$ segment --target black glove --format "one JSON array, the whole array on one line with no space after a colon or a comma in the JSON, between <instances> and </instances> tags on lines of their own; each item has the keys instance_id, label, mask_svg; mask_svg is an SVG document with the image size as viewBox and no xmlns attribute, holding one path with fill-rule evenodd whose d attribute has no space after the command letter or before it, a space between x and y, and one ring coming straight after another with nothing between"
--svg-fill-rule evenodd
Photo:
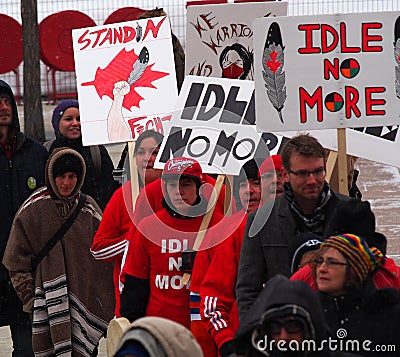
<instances>
[{"instance_id":1,"label":"black glove","mask_svg":"<svg viewBox=\"0 0 400 357\"><path fill-rule=\"evenodd\" d=\"M182 252L182 264L180 268L180 271L186 273L191 273L193 269L195 259L197 251L191 250L186 250Z\"/></svg>"},{"instance_id":2,"label":"black glove","mask_svg":"<svg viewBox=\"0 0 400 357\"><path fill-rule=\"evenodd\" d=\"M220 356L223 357L233 357L237 356L235 351L235 347L234 342L235 341L231 340L226 342L221 346L220 351Z\"/></svg>"}]
</instances>

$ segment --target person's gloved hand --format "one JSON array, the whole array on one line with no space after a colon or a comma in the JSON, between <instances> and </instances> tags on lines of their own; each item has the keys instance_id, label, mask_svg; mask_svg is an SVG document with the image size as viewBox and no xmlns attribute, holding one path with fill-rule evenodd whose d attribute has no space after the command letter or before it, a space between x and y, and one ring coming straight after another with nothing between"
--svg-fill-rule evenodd
<instances>
[{"instance_id":1,"label":"person's gloved hand","mask_svg":"<svg viewBox=\"0 0 400 357\"><path fill-rule=\"evenodd\" d=\"M184 273L191 273L193 269L195 259L197 251L191 250L186 250L182 252L182 264L180 268L180 271Z\"/></svg>"},{"instance_id":2,"label":"person's gloved hand","mask_svg":"<svg viewBox=\"0 0 400 357\"><path fill-rule=\"evenodd\" d=\"M220 356L223 357L237 357L237 355L235 351L235 347L234 342L235 341L231 340L226 342L221 346L220 351Z\"/></svg>"}]
</instances>

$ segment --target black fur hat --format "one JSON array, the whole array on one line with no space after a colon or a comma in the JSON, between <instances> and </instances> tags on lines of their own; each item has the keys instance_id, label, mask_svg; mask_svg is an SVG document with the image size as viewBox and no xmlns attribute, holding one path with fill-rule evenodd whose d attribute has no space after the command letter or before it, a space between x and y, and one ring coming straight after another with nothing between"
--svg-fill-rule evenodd
<instances>
[{"instance_id":1,"label":"black fur hat","mask_svg":"<svg viewBox=\"0 0 400 357\"><path fill-rule=\"evenodd\" d=\"M363 237L367 242L370 247L376 247L384 253L386 250L386 237L383 235L375 232L376 225L375 216L371 209L370 203L367 201L361 201L357 199L353 199L348 201L340 201L337 205L330 219L328 220L326 230L325 229L326 234L325 238L338 234L351 233Z\"/></svg>"},{"instance_id":2,"label":"black fur hat","mask_svg":"<svg viewBox=\"0 0 400 357\"><path fill-rule=\"evenodd\" d=\"M76 174L79 180L82 174L82 164L79 158L76 156L72 154L66 154L57 159L58 160L54 163L53 170L53 177L61 176L67 172L72 172Z\"/></svg>"}]
</instances>

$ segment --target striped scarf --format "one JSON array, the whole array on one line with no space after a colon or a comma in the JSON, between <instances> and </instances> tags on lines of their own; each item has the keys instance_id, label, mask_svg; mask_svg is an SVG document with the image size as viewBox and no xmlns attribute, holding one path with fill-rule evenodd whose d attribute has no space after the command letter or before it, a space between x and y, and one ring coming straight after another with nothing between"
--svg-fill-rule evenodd
<instances>
[{"instance_id":1,"label":"striped scarf","mask_svg":"<svg viewBox=\"0 0 400 357\"><path fill-rule=\"evenodd\" d=\"M324 187L321 193L318 206L317 207L312 214L311 217L306 216L302 211L299 205L295 200L292 188L287 182L284 186L284 195L287 200L296 220L298 223L298 230L301 232L312 232L322 237L325 218L325 215L323 211L324 206L327 204L332 195L332 193L328 183L324 182Z\"/></svg>"}]
</instances>

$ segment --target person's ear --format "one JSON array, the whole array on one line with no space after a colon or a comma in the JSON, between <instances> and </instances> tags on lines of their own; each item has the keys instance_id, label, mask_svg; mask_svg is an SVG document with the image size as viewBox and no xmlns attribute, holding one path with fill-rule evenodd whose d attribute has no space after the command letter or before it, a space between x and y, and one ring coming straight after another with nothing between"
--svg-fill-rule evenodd
<instances>
[{"instance_id":1,"label":"person's ear","mask_svg":"<svg viewBox=\"0 0 400 357\"><path fill-rule=\"evenodd\" d=\"M289 174L287 170L283 167L281 167L281 176L283 181L285 182L289 182Z\"/></svg>"}]
</instances>

